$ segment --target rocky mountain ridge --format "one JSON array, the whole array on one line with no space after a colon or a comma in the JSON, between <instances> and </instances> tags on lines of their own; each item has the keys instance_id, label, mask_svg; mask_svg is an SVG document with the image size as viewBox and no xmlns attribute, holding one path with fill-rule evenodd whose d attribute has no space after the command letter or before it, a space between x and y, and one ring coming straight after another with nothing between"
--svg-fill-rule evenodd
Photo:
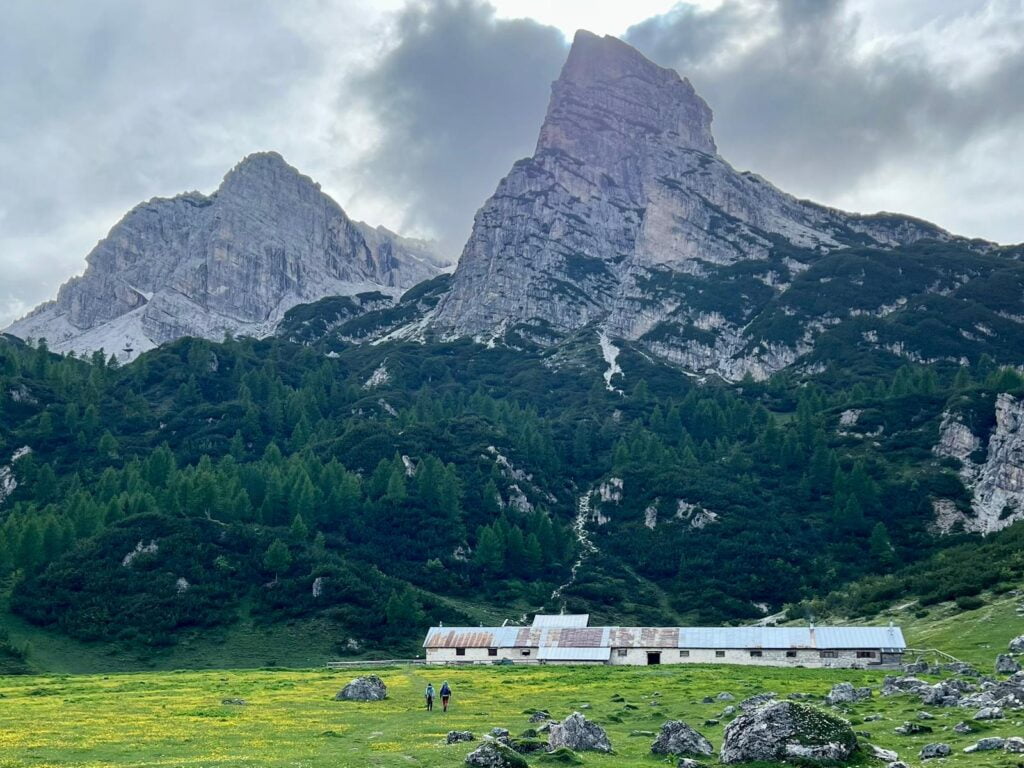
<instances>
[{"instance_id":1,"label":"rocky mountain ridge","mask_svg":"<svg viewBox=\"0 0 1024 768\"><path fill-rule=\"evenodd\" d=\"M937 226L905 216L849 214L789 196L755 174L738 172L719 156L710 128L712 112L687 80L652 63L622 41L580 31L556 83L533 157L518 161L479 212L448 292L429 323L442 338L472 337L482 341L553 345L587 328L634 344L690 371L736 379L748 373L760 380L807 354L826 330L853 316L890 314L917 296L954 291L945 285L969 282L964 272L911 284L896 306L841 307L841 316L818 312L781 331L765 318L799 314L786 306L784 295L808 271L834 254L855 250L885 253L927 241L975 256L994 253L994 244L957 238ZM826 274L814 291L828 294ZM927 355L889 343L899 353ZM867 287L884 291L888 278Z\"/></svg>"},{"instance_id":2,"label":"rocky mountain ridge","mask_svg":"<svg viewBox=\"0 0 1024 768\"><path fill-rule=\"evenodd\" d=\"M225 176L221 186L210 196L195 192L151 200L130 211L88 255L86 272L62 285L57 297L10 326L7 331L23 338L46 338L53 351L88 353L102 348L124 360L167 341L187 336L220 339L225 333L267 336L290 307L329 296L379 291L392 296L439 273L447 266L427 242L405 239L385 229L353 221L312 179L300 173L275 152L250 154Z\"/></svg>"}]
</instances>

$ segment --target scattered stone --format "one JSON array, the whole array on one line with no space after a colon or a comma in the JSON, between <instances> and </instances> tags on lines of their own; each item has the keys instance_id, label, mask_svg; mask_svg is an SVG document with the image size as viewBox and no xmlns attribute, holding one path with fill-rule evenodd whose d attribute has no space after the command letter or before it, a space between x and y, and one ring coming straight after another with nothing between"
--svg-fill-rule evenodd
<instances>
[{"instance_id":1,"label":"scattered stone","mask_svg":"<svg viewBox=\"0 0 1024 768\"><path fill-rule=\"evenodd\" d=\"M588 751L611 752L611 745L604 729L594 723L589 721L580 712L575 712L564 720L551 726L548 741L551 751L564 747L576 751Z\"/></svg>"},{"instance_id":2,"label":"scattered stone","mask_svg":"<svg viewBox=\"0 0 1024 768\"><path fill-rule=\"evenodd\" d=\"M982 751L1003 750L1007 740L997 737L981 738L978 742L967 747L963 751L966 753L972 753Z\"/></svg>"},{"instance_id":3,"label":"scattered stone","mask_svg":"<svg viewBox=\"0 0 1024 768\"><path fill-rule=\"evenodd\" d=\"M450 745L451 744L474 741L476 736L470 731L448 731L446 738L446 743Z\"/></svg>"},{"instance_id":4,"label":"scattered stone","mask_svg":"<svg viewBox=\"0 0 1024 768\"><path fill-rule=\"evenodd\" d=\"M736 707L731 705L726 707L722 711L722 717L726 717L734 715L736 711Z\"/></svg>"},{"instance_id":5,"label":"scattered stone","mask_svg":"<svg viewBox=\"0 0 1024 768\"><path fill-rule=\"evenodd\" d=\"M917 693L925 689L930 687L926 682L915 677L906 676L904 677L899 677L885 676L881 692L883 696L887 696L905 693Z\"/></svg>"},{"instance_id":6,"label":"scattered stone","mask_svg":"<svg viewBox=\"0 0 1024 768\"><path fill-rule=\"evenodd\" d=\"M711 743L700 733L683 721L676 720L665 723L661 728L657 738L651 748L651 752L655 754L684 755L690 754L703 755L711 755L714 751Z\"/></svg>"},{"instance_id":7,"label":"scattered stone","mask_svg":"<svg viewBox=\"0 0 1024 768\"><path fill-rule=\"evenodd\" d=\"M545 710L538 710L529 717L528 722L533 723L545 722L551 718L550 713Z\"/></svg>"},{"instance_id":8,"label":"scattered stone","mask_svg":"<svg viewBox=\"0 0 1024 768\"><path fill-rule=\"evenodd\" d=\"M981 709L974 715L973 720L980 721L1002 719L1005 717L1002 709L998 707L986 707Z\"/></svg>"},{"instance_id":9,"label":"scattered stone","mask_svg":"<svg viewBox=\"0 0 1024 768\"><path fill-rule=\"evenodd\" d=\"M864 717L864 721L867 722L880 721L885 719L884 716L879 713L868 715Z\"/></svg>"},{"instance_id":10,"label":"scattered stone","mask_svg":"<svg viewBox=\"0 0 1024 768\"><path fill-rule=\"evenodd\" d=\"M886 768L909 768L908 764L902 761L896 761L888 764Z\"/></svg>"},{"instance_id":11,"label":"scattered stone","mask_svg":"<svg viewBox=\"0 0 1024 768\"><path fill-rule=\"evenodd\" d=\"M528 768L527 762L517 753L508 746L496 741L486 741L466 757L465 764L474 768Z\"/></svg>"},{"instance_id":12,"label":"scattered stone","mask_svg":"<svg viewBox=\"0 0 1024 768\"><path fill-rule=\"evenodd\" d=\"M677 768L703 768L703 764L698 761L691 758L683 758L678 761Z\"/></svg>"},{"instance_id":13,"label":"scattered stone","mask_svg":"<svg viewBox=\"0 0 1024 768\"><path fill-rule=\"evenodd\" d=\"M221 701L221 705L230 706L247 706L247 701L241 698L226 698Z\"/></svg>"},{"instance_id":14,"label":"scattered stone","mask_svg":"<svg viewBox=\"0 0 1024 768\"><path fill-rule=\"evenodd\" d=\"M350 682L335 696L335 700L360 701L379 701L387 698L387 687L381 678L375 674L356 678Z\"/></svg>"},{"instance_id":15,"label":"scattered stone","mask_svg":"<svg viewBox=\"0 0 1024 768\"><path fill-rule=\"evenodd\" d=\"M1024 738L1020 737L1011 737L1006 740L1004 747L1005 751L1009 753L1024 753Z\"/></svg>"},{"instance_id":16,"label":"scattered stone","mask_svg":"<svg viewBox=\"0 0 1024 768\"><path fill-rule=\"evenodd\" d=\"M971 685L962 681L954 680L946 680L918 691L923 704L931 706L937 706L950 707L959 705L963 693L972 689Z\"/></svg>"},{"instance_id":17,"label":"scattered stone","mask_svg":"<svg viewBox=\"0 0 1024 768\"><path fill-rule=\"evenodd\" d=\"M725 692L721 692L715 697L717 701L733 701L735 698L731 693Z\"/></svg>"},{"instance_id":18,"label":"scattered stone","mask_svg":"<svg viewBox=\"0 0 1024 768\"><path fill-rule=\"evenodd\" d=\"M919 720L931 720L935 719L935 716L928 712L924 711L920 711L916 713Z\"/></svg>"},{"instance_id":19,"label":"scattered stone","mask_svg":"<svg viewBox=\"0 0 1024 768\"><path fill-rule=\"evenodd\" d=\"M715 699L710 696L706 696L702 699L701 703L706 704L714 703Z\"/></svg>"},{"instance_id":20,"label":"scattered stone","mask_svg":"<svg viewBox=\"0 0 1024 768\"><path fill-rule=\"evenodd\" d=\"M1011 653L1024 653L1024 635L1020 635L1010 641L1008 648Z\"/></svg>"},{"instance_id":21,"label":"scattered stone","mask_svg":"<svg viewBox=\"0 0 1024 768\"><path fill-rule=\"evenodd\" d=\"M958 675L975 677L980 676L980 672L971 665L965 662L953 662L942 665L942 670Z\"/></svg>"},{"instance_id":22,"label":"scattered stone","mask_svg":"<svg viewBox=\"0 0 1024 768\"><path fill-rule=\"evenodd\" d=\"M835 684L825 699L825 703L829 705L834 705L842 703L850 703L871 697L873 690L869 687L855 688L852 683L846 682Z\"/></svg>"},{"instance_id":23,"label":"scattered stone","mask_svg":"<svg viewBox=\"0 0 1024 768\"><path fill-rule=\"evenodd\" d=\"M868 753L871 757L891 763L898 760L898 755L895 751L882 748L872 744L868 744L866 747Z\"/></svg>"},{"instance_id":24,"label":"scattered stone","mask_svg":"<svg viewBox=\"0 0 1024 768\"><path fill-rule=\"evenodd\" d=\"M914 735L924 733L930 733L934 730L929 726L923 725L908 721L901 726L894 729L896 733L903 735Z\"/></svg>"},{"instance_id":25,"label":"scattered stone","mask_svg":"<svg viewBox=\"0 0 1024 768\"><path fill-rule=\"evenodd\" d=\"M945 757L951 755L951 749L948 744L942 743L931 743L922 748L918 756L923 760Z\"/></svg>"},{"instance_id":26,"label":"scattered stone","mask_svg":"<svg viewBox=\"0 0 1024 768\"><path fill-rule=\"evenodd\" d=\"M1001 654L997 656L995 664L995 672L1001 674L1011 674L1021 671L1021 666L1013 657L1007 654Z\"/></svg>"},{"instance_id":27,"label":"scattered stone","mask_svg":"<svg viewBox=\"0 0 1024 768\"><path fill-rule=\"evenodd\" d=\"M766 692L749 697L741 702L738 706L744 712L751 712L777 699L777 694L773 692Z\"/></svg>"},{"instance_id":28,"label":"scattered stone","mask_svg":"<svg viewBox=\"0 0 1024 768\"><path fill-rule=\"evenodd\" d=\"M926 661L919 659L917 661L902 665L901 669L906 675L927 674L929 670L929 666Z\"/></svg>"},{"instance_id":29,"label":"scattered stone","mask_svg":"<svg viewBox=\"0 0 1024 768\"><path fill-rule=\"evenodd\" d=\"M973 733L975 729L965 722L961 721L953 727L954 732L961 734L966 734Z\"/></svg>"},{"instance_id":30,"label":"scattered stone","mask_svg":"<svg viewBox=\"0 0 1024 768\"><path fill-rule=\"evenodd\" d=\"M848 722L832 714L805 704L788 701L777 701L760 707L738 717L726 726L720 759L724 764L757 761L774 762L792 758L841 761L848 759L857 748L857 738Z\"/></svg>"}]
</instances>

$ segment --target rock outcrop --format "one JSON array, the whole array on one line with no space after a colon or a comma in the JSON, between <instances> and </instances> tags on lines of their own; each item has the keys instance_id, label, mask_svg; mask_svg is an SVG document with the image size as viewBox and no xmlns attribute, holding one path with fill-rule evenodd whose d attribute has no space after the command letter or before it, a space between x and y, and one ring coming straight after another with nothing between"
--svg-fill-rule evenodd
<instances>
[{"instance_id":1,"label":"rock outcrop","mask_svg":"<svg viewBox=\"0 0 1024 768\"><path fill-rule=\"evenodd\" d=\"M527 762L517 753L506 745L495 741L486 741L466 757L465 764L474 768L528 768Z\"/></svg>"},{"instance_id":2,"label":"rock outcrop","mask_svg":"<svg viewBox=\"0 0 1024 768\"><path fill-rule=\"evenodd\" d=\"M335 696L335 700L358 701L379 701L387 698L387 688L381 677L374 675L355 678L350 682Z\"/></svg>"},{"instance_id":3,"label":"rock outcrop","mask_svg":"<svg viewBox=\"0 0 1024 768\"><path fill-rule=\"evenodd\" d=\"M565 748L575 751L586 751L611 752L611 744L603 728L594 723L589 721L580 712L575 712L560 723L552 725L549 734L549 748L553 751L561 748Z\"/></svg>"},{"instance_id":4,"label":"rock outcrop","mask_svg":"<svg viewBox=\"0 0 1024 768\"><path fill-rule=\"evenodd\" d=\"M1003 392L997 396L995 403L995 422L988 436L976 436L958 415L948 412L943 415L939 441L934 450L936 454L957 459L961 465L959 473L964 484L972 493L972 515L961 512L950 500L936 500L936 525L946 533L958 525L968 532L990 533L1006 527L1024 517L1024 401Z\"/></svg>"},{"instance_id":5,"label":"rock outcrop","mask_svg":"<svg viewBox=\"0 0 1024 768\"><path fill-rule=\"evenodd\" d=\"M167 341L189 335L218 340L226 334L268 336L289 307L329 296L378 291L394 295L440 272L443 264L427 244L402 238L386 230L355 222L313 181L286 163L277 153L251 154L230 171L214 194L189 192L170 199L155 198L131 210L88 255L86 272L62 285L57 297L10 326L8 332L23 338L45 338L53 351L86 353L101 349L124 360Z\"/></svg>"},{"instance_id":6,"label":"rock outcrop","mask_svg":"<svg viewBox=\"0 0 1024 768\"><path fill-rule=\"evenodd\" d=\"M676 720L667 722L662 726L658 735L651 748L651 753L666 755L711 755L714 751L713 747L709 740L686 723Z\"/></svg>"},{"instance_id":7,"label":"rock outcrop","mask_svg":"<svg viewBox=\"0 0 1024 768\"><path fill-rule=\"evenodd\" d=\"M726 727L720 757L723 764L758 761L773 762L795 759L806 761L843 761L849 759L857 749L857 738L848 722L831 714L807 705L790 701L783 701L769 704L737 718Z\"/></svg>"},{"instance_id":8,"label":"rock outcrop","mask_svg":"<svg viewBox=\"0 0 1024 768\"><path fill-rule=\"evenodd\" d=\"M821 256L852 245L887 248L924 239L949 240L951 235L930 224L894 215L858 217L788 196L755 174L738 172L720 157L711 131L712 111L686 79L649 61L623 41L579 31L556 83L533 156L517 162L478 213L448 294L438 306L431 326L443 336L550 346L590 326L603 338L622 338L687 369L734 379L749 373L759 379L795 361L834 320L823 316L802 320L795 334L781 336L758 326L756 318ZM893 309L871 307L858 312L884 314L905 306L894 299Z\"/></svg>"},{"instance_id":9,"label":"rock outcrop","mask_svg":"<svg viewBox=\"0 0 1024 768\"><path fill-rule=\"evenodd\" d=\"M834 685L825 698L825 703L829 705L834 705L844 703L852 703L861 700L870 698L872 694L872 689L868 687L855 688L852 683L846 682Z\"/></svg>"}]
</instances>

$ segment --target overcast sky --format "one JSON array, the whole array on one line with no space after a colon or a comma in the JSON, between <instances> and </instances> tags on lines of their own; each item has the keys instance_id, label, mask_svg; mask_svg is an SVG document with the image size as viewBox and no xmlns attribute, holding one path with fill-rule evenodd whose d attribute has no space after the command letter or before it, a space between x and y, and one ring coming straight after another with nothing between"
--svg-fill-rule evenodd
<instances>
[{"instance_id":1,"label":"overcast sky","mask_svg":"<svg viewBox=\"0 0 1024 768\"><path fill-rule=\"evenodd\" d=\"M687 75L715 111L713 128L721 154L740 169L754 170L793 194L857 211L893 210L920 216L958 233L1010 243L1024 238L1024 0L702 0L680 4L647 0L445 0L414 2L395 0L6 0L0 7L0 327L54 294L60 283L84 269L84 256L127 210L144 199L191 190L212 191L230 167L248 153L271 148L318 181L354 217L410 234L436 237L457 256L475 212L516 158L531 154L550 91L576 27L623 37L655 61Z\"/></svg>"}]
</instances>

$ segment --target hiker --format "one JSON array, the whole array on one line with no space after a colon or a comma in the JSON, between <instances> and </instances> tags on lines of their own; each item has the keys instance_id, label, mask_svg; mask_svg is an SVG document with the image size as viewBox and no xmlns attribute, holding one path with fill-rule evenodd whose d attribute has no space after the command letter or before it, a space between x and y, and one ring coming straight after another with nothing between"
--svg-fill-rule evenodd
<instances>
[{"instance_id":1,"label":"hiker","mask_svg":"<svg viewBox=\"0 0 1024 768\"><path fill-rule=\"evenodd\" d=\"M451 698L451 689L447 681L444 682L440 690L440 695L442 703L443 712L447 712L450 696Z\"/></svg>"},{"instance_id":2,"label":"hiker","mask_svg":"<svg viewBox=\"0 0 1024 768\"><path fill-rule=\"evenodd\" d=\"M435 692L432 683L428 683L425 692L426 707L428 711L432 711Z\"/></svg>"}]
</instances>

